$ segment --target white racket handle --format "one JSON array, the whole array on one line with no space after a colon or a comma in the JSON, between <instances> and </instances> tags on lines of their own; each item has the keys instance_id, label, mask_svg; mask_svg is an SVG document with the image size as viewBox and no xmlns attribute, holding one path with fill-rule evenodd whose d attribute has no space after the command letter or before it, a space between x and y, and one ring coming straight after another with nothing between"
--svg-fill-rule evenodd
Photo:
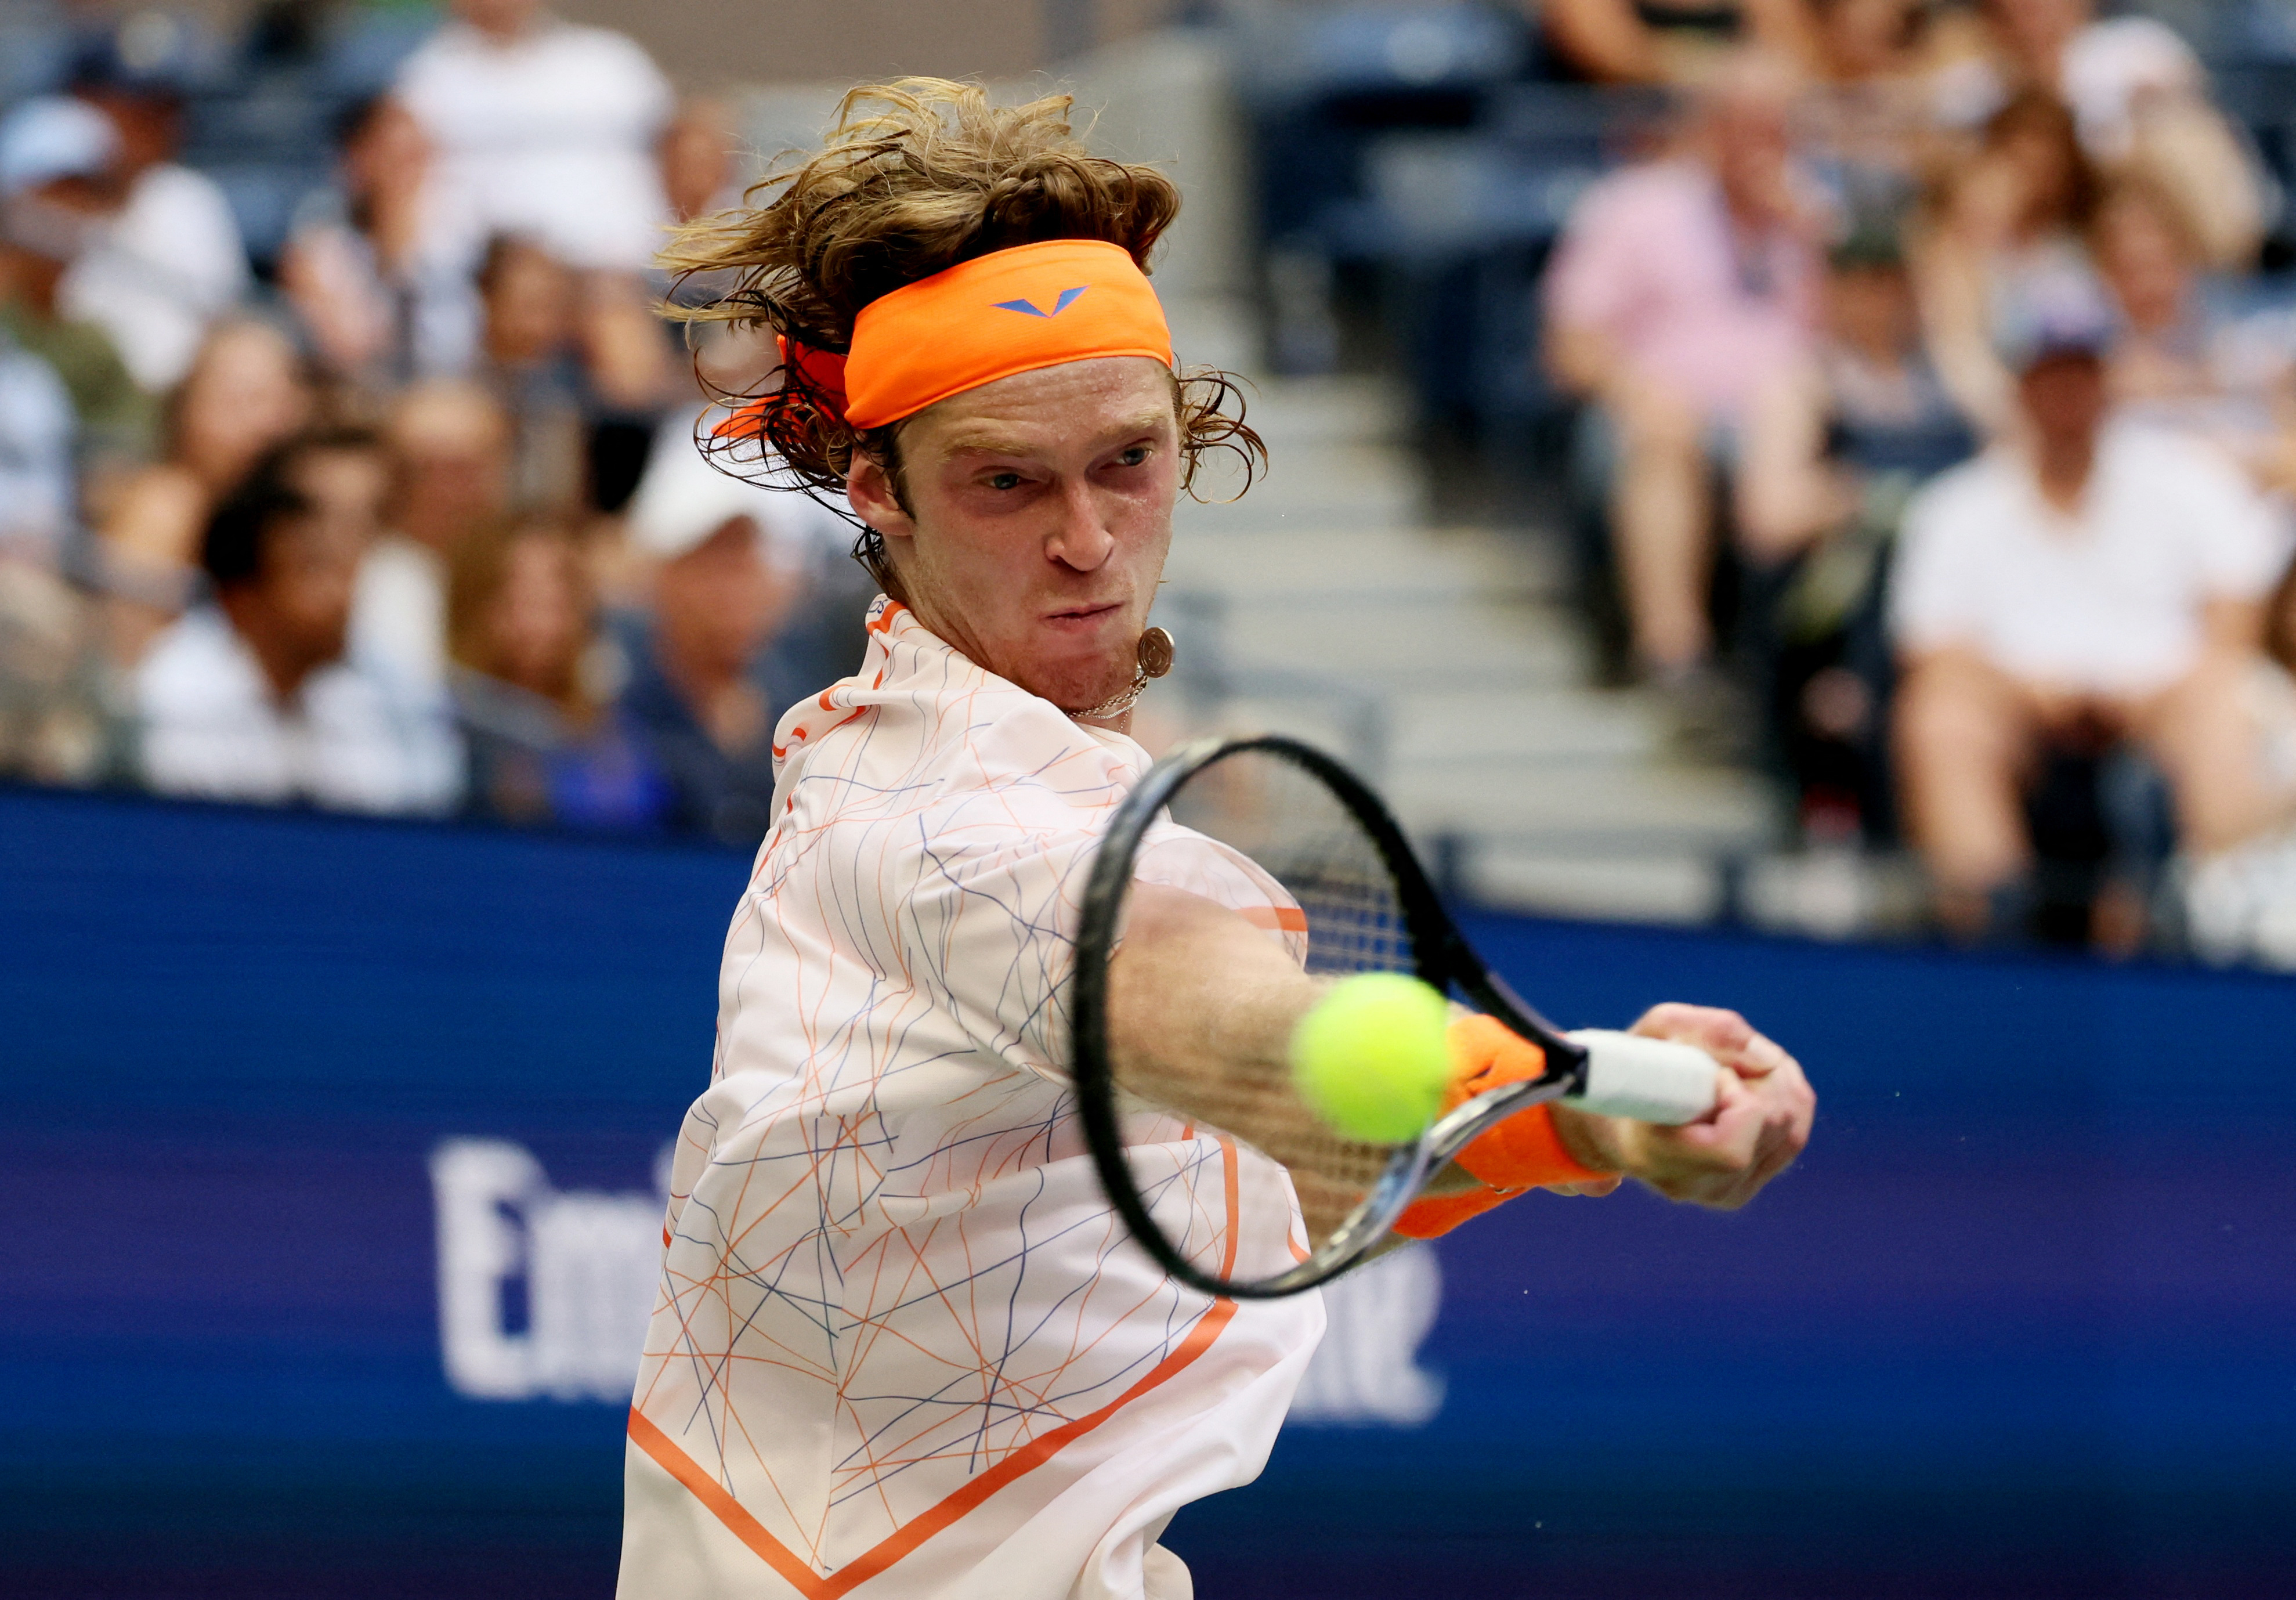
<instances>
[{"instance_id":1,"label":"white racket handle","mask_svg":"<svg viewBox=\"0 0 2296 1600\"><path fill-rule=\"evenodd\" d=\"M1567 1036L1588 1050L1586 1090L1568 1102L1592 1112L1675 1127L1698 1120L1714 1109L1719 1068L1713 1056L1693 1046L1604 1030L1582 1030Z\"/></svg>"}]
</instances>

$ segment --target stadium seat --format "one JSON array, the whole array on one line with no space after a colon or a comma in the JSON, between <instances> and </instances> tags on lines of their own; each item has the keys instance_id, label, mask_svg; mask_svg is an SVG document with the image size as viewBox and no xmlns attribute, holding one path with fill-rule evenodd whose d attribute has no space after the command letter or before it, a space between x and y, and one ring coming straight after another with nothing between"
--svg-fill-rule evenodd
<instances>
[{"instance_id":1,"label":"stadium seat","mask_svg":"<svg viewBox=\"0 0 2296 1600\"><path fill-rule=\"evenodd\" d=\"M1474 4L1418 5L1354 4L1326 11L1277 6L1247 12L1241 20L1239 90L1252 125L1256 149L1258 224L1276 296L1324 293L1331 263L1363 255L1358 234L1381 226L1376 209L1365 212L1368 152L1384 136L1405 132L1459 132L1477 124L1488 93L1520 71L1529 53L1527 25L1513 12ZM1308 307L1301 315L1310 321L1328 314L1328 308ZM1292 314L1279 305L1279 323Z\"/></svg>"},{"instance_id":2,"label":"stadium seat","mask_svg":"<svg viewBox=\"0 0 2296 1600\"><path fill-rule=\"evenodd\" d=\"M403 62L438 25L439 14L429 9L389 9L367 5L357 9L337 29L321 40L317 78L323 91L346 103L365 98L387 90Z\"/></svg>"}]
</instances>

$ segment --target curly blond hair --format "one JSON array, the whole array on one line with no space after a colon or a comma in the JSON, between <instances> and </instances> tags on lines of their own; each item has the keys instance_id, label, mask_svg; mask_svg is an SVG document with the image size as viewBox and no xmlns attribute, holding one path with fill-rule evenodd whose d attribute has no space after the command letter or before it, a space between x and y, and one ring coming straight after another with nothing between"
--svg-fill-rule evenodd
<instances>
[{"instance_id":1,"label":"curly blond hair","mask_svg":"<svg viewBox=\"0 0 2296 1600\"><path fill-rule=\"evenodd\" d=\"M976 257L1019 245L1063 239L1107 241L1126 250L1143 268L1181 205L1177 185L1158 169L1091 156L1073 135L1068 94L1000 109L979 86L928 78L906 78L849 91L821 150L790 155L744 196L745 207L682 227L660 258L682 285L714 279L730 285L702 303L664 307L677 320L766 329L814 349L847 354L858 311L884 294ZM762 401L759 432L735 439L702 435L698 442L721 468L782 488L800 488L849 516L843 486L857 452L885 464L906 507L898 434L900 424L856 431L799 373L775 373L775 389L723 398ZM1267 462L1263 441L1244 423L1242 394L1231 374L1195 368L1174 378L1185 489L1208 453L1225 448L1240 458L1246 487ZM882 582L893 585L880 537L863 527L853 554Z\"/></svg>"}]
</instances>

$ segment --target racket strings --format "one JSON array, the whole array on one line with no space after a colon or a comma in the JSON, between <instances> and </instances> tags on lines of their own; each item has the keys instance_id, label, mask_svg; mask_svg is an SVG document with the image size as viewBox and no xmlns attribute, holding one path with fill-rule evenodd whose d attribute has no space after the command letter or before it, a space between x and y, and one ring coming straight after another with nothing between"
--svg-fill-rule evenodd
<instances>
[{"instance_id":1,"label":"racket strings","mask_svg":"<svg viewBox=\"0 0 2296 1600\"><path fill-rule=\"evenodd\" d=\"M1170 808L1176 820L1247 856L1280 886L1305 922L1304 967L1309 974L1334 980L1366 972L1416 972L1416 955L1395 879L1368 832L1322 783L1283 760L1249 751L1217 762L1185 784ZM1384 1169L1394 1147L1348 1139L1337 1134L1299 1098L1283 1067L1242 1063L1217 1083L1128 1085L1151 1100L1178 1093L1192 1103L1177 1108L1242 1140L1287 1168L1301 1208L1311 1249L1323 1243L1357 1205Z\"/></svg>"}]
</instances>

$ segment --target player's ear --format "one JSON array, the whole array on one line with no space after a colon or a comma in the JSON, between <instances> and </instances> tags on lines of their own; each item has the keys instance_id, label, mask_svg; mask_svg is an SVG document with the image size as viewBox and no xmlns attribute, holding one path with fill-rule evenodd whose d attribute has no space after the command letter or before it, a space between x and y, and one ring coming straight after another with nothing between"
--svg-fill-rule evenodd
<instances>
[{"instance_id":1,"label":"player's ear","mask_svg":"<svg viewBox=\"0 0 2296 1600\"><path fill-rule=\"evenodd\" d=\"M884 537L913 537L914 524L893 468L877 456L857 449L852 455L848 474L848 503L861 520Z\"/></svg>"}]
</instances>

